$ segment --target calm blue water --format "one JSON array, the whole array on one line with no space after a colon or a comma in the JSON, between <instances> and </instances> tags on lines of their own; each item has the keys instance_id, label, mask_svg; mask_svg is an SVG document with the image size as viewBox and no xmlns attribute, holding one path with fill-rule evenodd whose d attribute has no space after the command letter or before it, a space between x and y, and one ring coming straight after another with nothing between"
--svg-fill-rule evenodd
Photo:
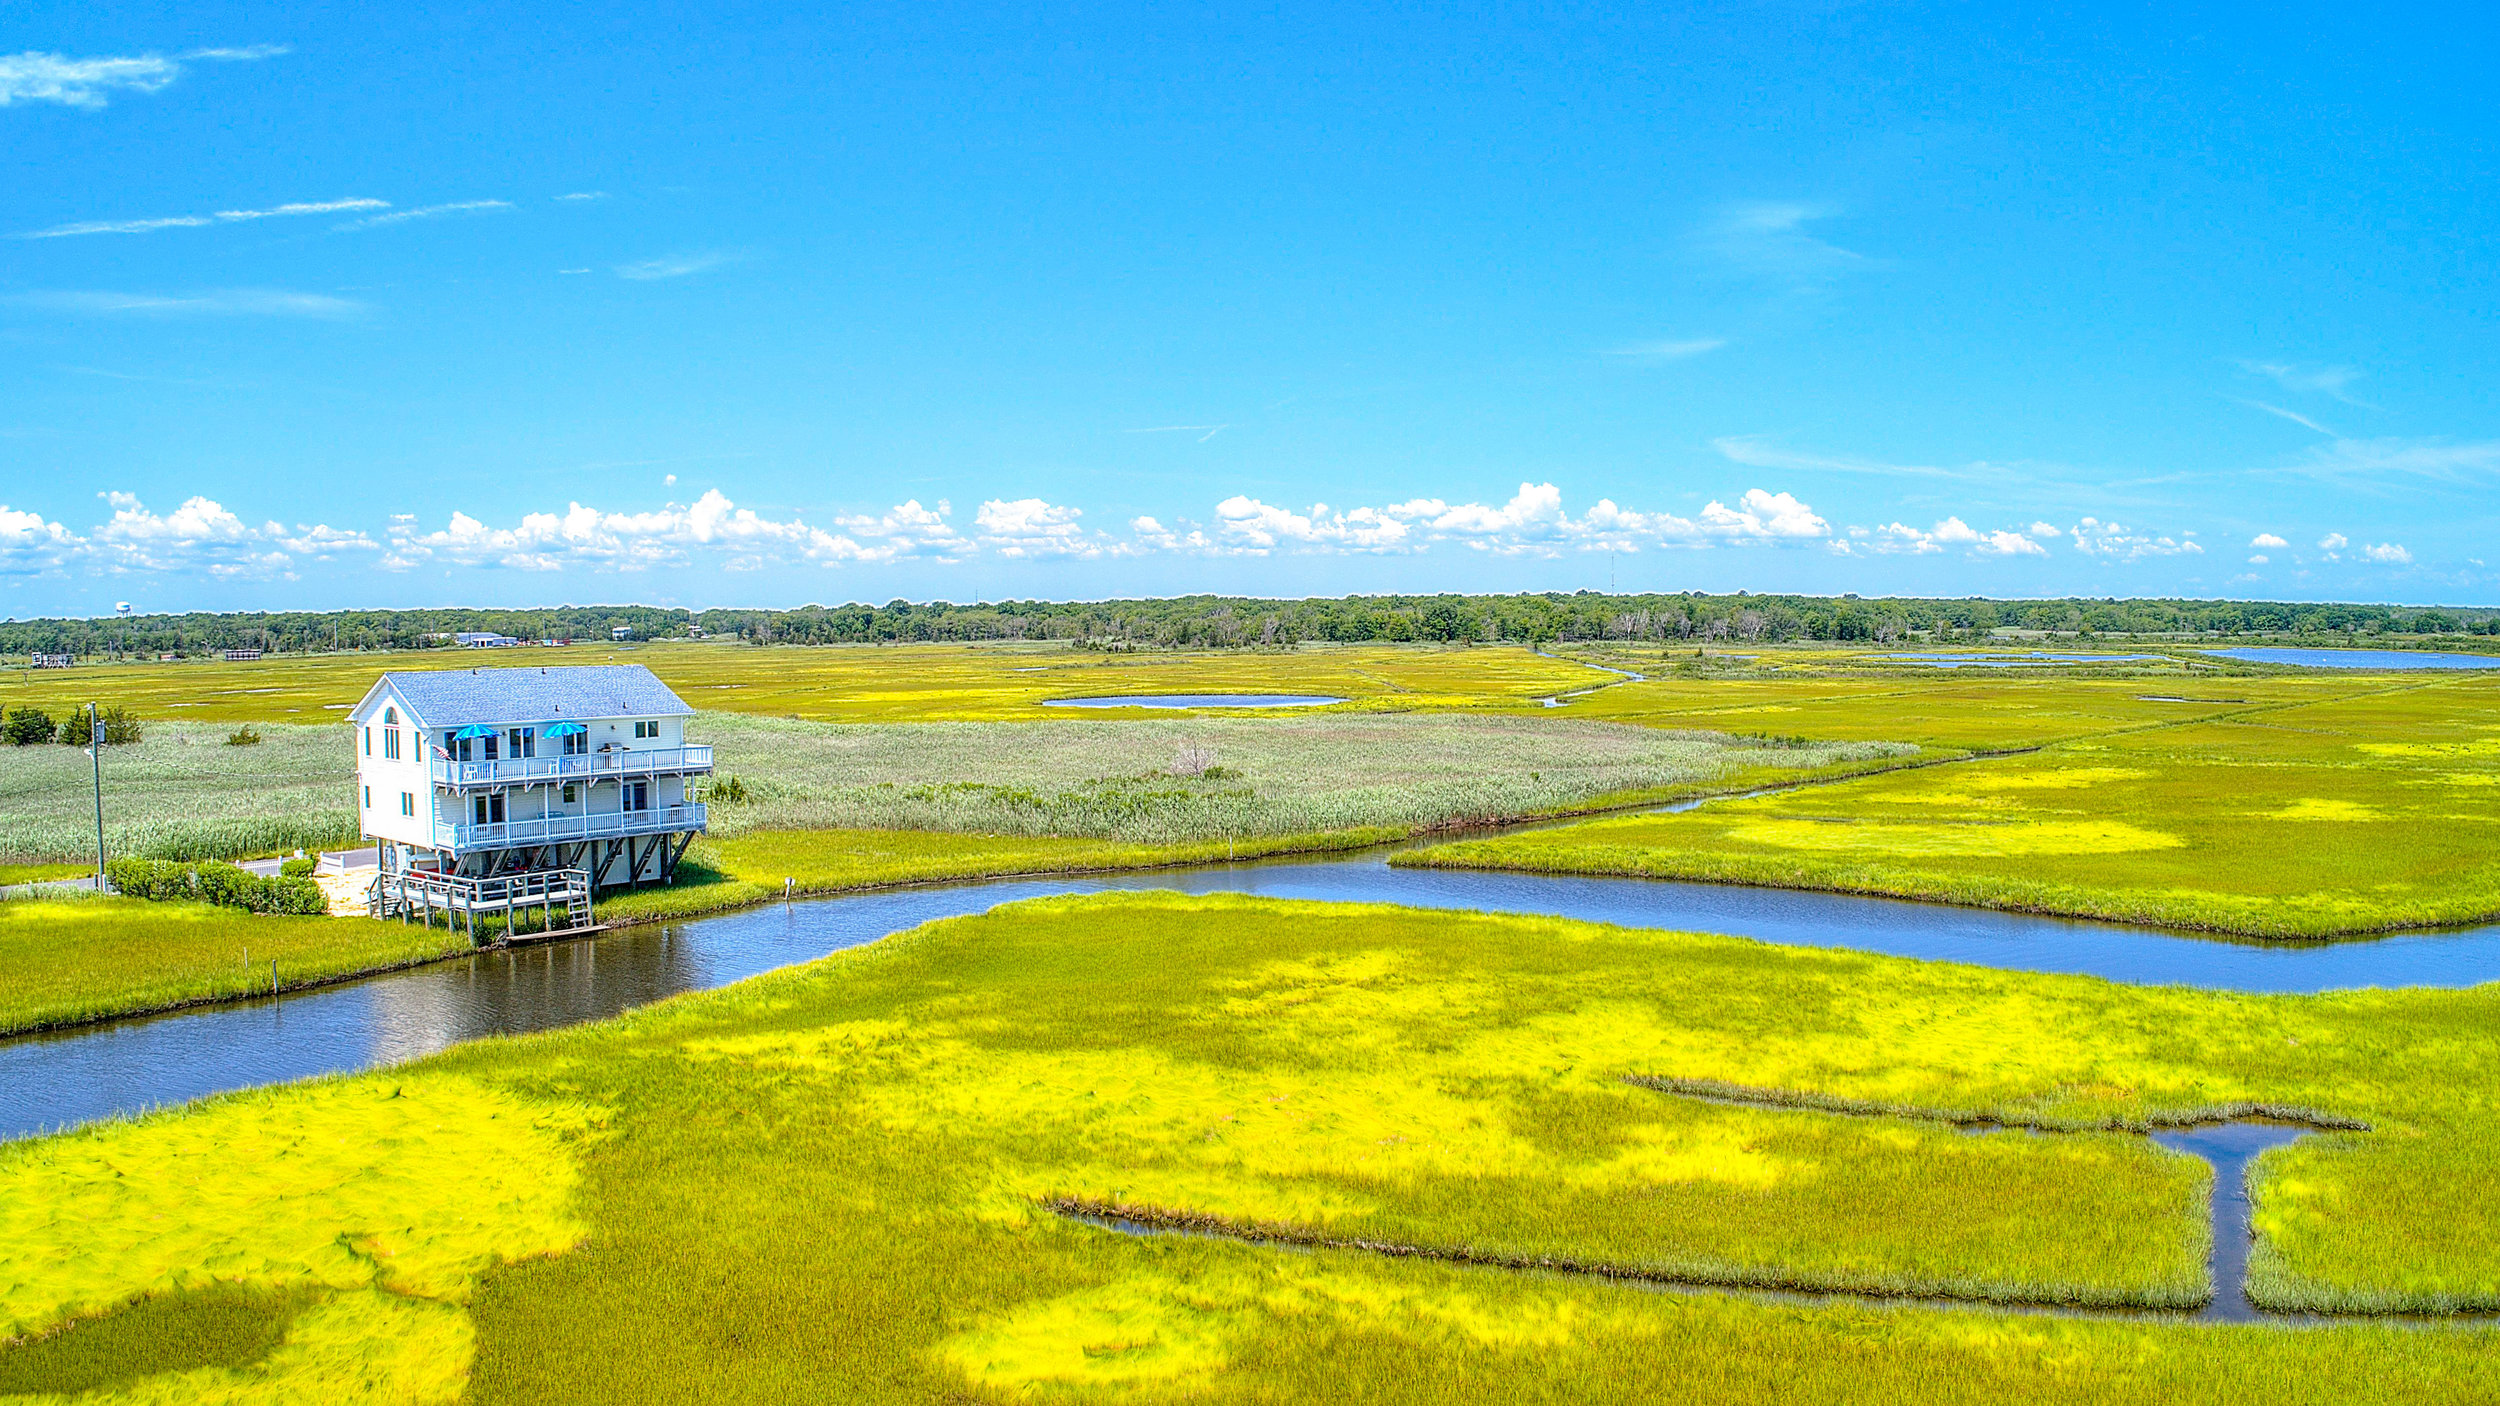
<instances>
[{"instance_id":1,"label":"calm blue water","mask_svg":"<svg viewBox=\"0 0 2500 1406\"><path fill-rule=\"evenodd\" d=\"M1148 708L1171 709L1282 707L1318 706L1348 701L1342 697L1310 695L1266 694L1186 694L1167 695L1121 696L1046 700L1043 706L1091 708Z\"/></svg>"},{"instance_id":2,"label":"calm blue water","mask_svg":"<svg viewBox=\"0 0 2500 1406\"><path fill-rule=\"evenodd\" d=\"M1378 854L1077 878L988 881L834 896L476 956L285 997L0 1041L0 1139L234 1089L402 1061L475 1038L548 1029L603 1018L682 992L709 989L941 919L1032 896L1138 890L1221 893L1554 915L1642 927L1727 933L1785 945L1825 946L2002 968L2259 992L2303 992L2359 986L2461 986L2500 980L2500 926L2324 945L2271 945L2201 939L2113 925L1841 895L1643 880L1393 868Z\"/></svg>"},{"instance_id":3,"label":"calm blue water","mask_svg":"<svg viewBox=\"0 0 2500 1406\"><path fill-rule=\"evenodd\" d=\"M2161 662L2166 656L2141 654L2103 655L2043 653L2005 656L1971 656L1904 654L1868 656L1882 661L1911 663L1940 668L2005 668L2044 665L2132 662Z\"/></svg>"},{"instance_id":4,"label":"calm blue water","mask_svg":"<svg viewBox=\"0 0 2500 1406\"><path fill-rule=\"evenodd\" d=\"M2307 667L2379 670L2439 670L2500 668L2500 656L2436 652L2330 648L2272 647L2233 647L2204 650L2200 652L2254 662Z\"/></svg>"}]
</instances>

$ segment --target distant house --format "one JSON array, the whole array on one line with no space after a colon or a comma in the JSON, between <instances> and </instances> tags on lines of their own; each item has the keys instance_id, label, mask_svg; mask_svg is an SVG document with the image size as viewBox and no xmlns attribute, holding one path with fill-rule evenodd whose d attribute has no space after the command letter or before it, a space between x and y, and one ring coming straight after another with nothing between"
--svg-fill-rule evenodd
<instances>
[{"instance_id":1,"label":"distant house","mask_svg":"<svg viewBox=\"0 0 2500 1406\"><path fill-rule=\"evenodd\" d=\"M226 662L258 662L263 656L263 651L258 648L243 648L241 649L228 649L223 652L223 657Z\"/></svg>"},{"instance_id":2,"label":"distant house","mask_svg":"<svg viewBox=\"0 0 2500 1406\"><path fill-rule=\"evenodd\" d=\"M626 625L612 626L610 639L618 641L629 639L633 634L633 627Z\"/></svg>"},{"instance_id":3,"label":"distant house","mask_svg":"<svg viewBox=\"0 0 2500 1406\"><path fill-rule=\"evenodd\" d=\"M67 668L75 665L75 655L67 653L52 653L34 652L31 656L31 666L36 669L48 669Z\"/></svg>"},{"instance_id":4,"label":"distant house","mask_svg":"<svg viewBox=\"0 0 2500 1406\"><path fill-rule=\"evenodd\" d=\"M494 910L498 893L534 906L552 885L579 887L582 922L591 890L669 881L688 844L706 828L706 807L687 799L688 784L712 771L712 748L685 742L684 721L693 711L646 667L614 665L385 672L348 715L354 730L362 833L380 844L377 915L388 916L423 897L429 917L438 890L447 907Z\"/></svg>"},{"instance_id":5,"label":"distant house","mask_svg":"<svg viewBox=\"0 0 2500 1406\"><path fill-rule=\"evenodd\" d=\"M458 632L452 636L457 646L471 648L491 648L517 646L522 642L513 636L489 632Z\"/></svg>"}]
</instances>

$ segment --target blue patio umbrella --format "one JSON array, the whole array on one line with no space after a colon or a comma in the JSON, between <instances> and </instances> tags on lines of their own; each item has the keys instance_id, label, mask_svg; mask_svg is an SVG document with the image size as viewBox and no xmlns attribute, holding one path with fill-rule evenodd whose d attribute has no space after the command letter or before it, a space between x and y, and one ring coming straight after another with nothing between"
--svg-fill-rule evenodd
<instances>
[{"instance_id":1,"label":"blue patio umbrella","mask_svg":"<svg viewBox=\"0 0 2500 1406\"><path fill-rule=\"evenodd\" d=\"M454 733L451 738L455 741L498 736L498 729L481 724L472 724Z\"/></svg>"},{"instance_id":2,"label":"blue patio umbrella","mask_svg":"<svg viewBox=\"0 0 2500 1406\"><path fill-rule=\"evenodd\" d=\"M554 737L586 733L588 729L584 725L574 722L559 722L544 730L543 736Z\"/></svg>"}]
</instances>

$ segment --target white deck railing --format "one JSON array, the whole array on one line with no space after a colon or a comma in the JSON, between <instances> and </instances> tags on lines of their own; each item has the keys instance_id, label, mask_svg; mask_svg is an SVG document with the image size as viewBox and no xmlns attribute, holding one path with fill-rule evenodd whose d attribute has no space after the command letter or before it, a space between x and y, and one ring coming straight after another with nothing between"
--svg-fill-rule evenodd
<instances>
[{"instance_id":1,"label":"white deck railing","mask_svg":"<svg viewBox=\"0 0 2500 1406\"><path fill-rule=\"evenodd\" d=\"M713 748L707 744L680 747L626 750L512 759L464 761L437 756L429 757L429 774L436 784L458 787L555 782L711 772L713 765Z\"/></svg>"},{"instance_id":2,"label":"white deck railing","mask_svg":"<svg viewBox=\"0 0 2500 1406\"><path fill-rule=\"evenodd\" d=\"M645 835L705 829L708 809L700 804L684 804L633 811L553 816L485 823L437 823L433 825L433 847L463 853L480 849Z\"/></svg>"}]
</instances>

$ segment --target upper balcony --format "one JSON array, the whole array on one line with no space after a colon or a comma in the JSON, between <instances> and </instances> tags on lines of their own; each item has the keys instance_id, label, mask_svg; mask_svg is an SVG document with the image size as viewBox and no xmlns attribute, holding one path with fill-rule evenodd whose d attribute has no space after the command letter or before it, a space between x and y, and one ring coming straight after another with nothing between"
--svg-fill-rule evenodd
<instances>
[{"instance_id":1,"label":"upper balcony","mask_svg":"<svg viewBox=\"0 0 2500 1406\"><path fill-rule=\"evenodd\" d=\"M706 829L708 808L698 803L631 811L566 815L488 823L438 822L432 826L434 847L458 853L527 845L640 836Z\"/></svg>"},{"instance_id":2,"label":"upper balcony","mask_svg":"<svg viewBox=\"0 0 2500 1406\"><path fill-rule=\"evenodd\" d=\"M436 756L429 759L429 774L434 784L458 788L485 786L707 774L713 770L713 748L708 745L691 745L674 748L637 749L512 759L465 761Z\"/></svg>"}]
</instances>

